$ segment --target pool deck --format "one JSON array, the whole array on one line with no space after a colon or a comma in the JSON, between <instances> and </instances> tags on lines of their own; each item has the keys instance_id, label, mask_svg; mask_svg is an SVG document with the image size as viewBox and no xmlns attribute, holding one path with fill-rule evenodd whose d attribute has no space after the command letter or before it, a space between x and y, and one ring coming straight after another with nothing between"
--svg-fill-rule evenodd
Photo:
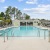
<instances>
[{"instance_id":1,"label":"pool deck","mask_svg":"<svg viewBox=\"0 0 50 50\"><path fill-rule=\"evenodd\" d=\"M49 44L48 39L43 40L45 39L44 38L34 37L9 37L9 38L8 42L6 38L6 42L3 42L4 38L2 37L0 37L0 50L50 50L50 42Z\"/></svg>"},{"instance_id":2,"label":"pool deck","mask_svg":"<svg viewBox=\"0 0 50 50\"><path fill-rule=\"evenodd\" d=\"M9 37L8 41L6 38L6 42L4 42L4 38L2 37L0 37L0 50L50 50L50 43L48 41L50 40L48 38L44 40L44 38L40 38L38 37L39 38L35 37L37 38L33 37ZM40 27L39 28L45 29L49 29L50 31L50 28ZM7 28L2 28L5 29ZM1 28L0 30L2 30Z\"/></svg>"}]
</instances>

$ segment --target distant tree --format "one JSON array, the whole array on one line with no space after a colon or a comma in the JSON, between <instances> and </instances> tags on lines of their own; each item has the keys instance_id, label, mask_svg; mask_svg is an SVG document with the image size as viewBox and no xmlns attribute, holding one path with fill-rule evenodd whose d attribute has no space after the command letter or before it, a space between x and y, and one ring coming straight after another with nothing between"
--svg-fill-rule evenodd
<instances>
[{"instance_id":1,"label":"distant tree","mask_svg":"<svg viewBox=\"0 0 50 50\"><path fill-rule=\"evenodd\" d=\"M1 11L0 16L0 17L4 17L5 16L3 11L2 13Z\"/></svg>"},{"instance_id":2,"label":"distant tree","mask_svg":"<svg viewBox=\"0 0 50 50\"><path fill-rule=\"evenodd\" d=\"M19 9L16 14L18 20L19 18L20 20L20 18L22 14L22 13Z\"/></svg>"},{"instance_id":3,"label":"distant tree","mask_svg":"<svg viewBox=\"0 0 50 50\"><path fill-rule=\"evenodd\" d=\"M11 19L10 15L9 14L5 14L5 19Z\"/></svg>"},{"instance_id":4,"label":"distant tree","mask_svg":"<svg viewBox=\"0 0 50 50\"><path fill-rule=\"evenodd\" d=\"M40 20L44 20L46 19L42 19Z\"/></svg>"},{"instance_id":5,"label":"distant tree","mask_svg":"<svg viewBox=\"0 0 50 50\"><path fill-rule=\"evenodd\" d=\"M9 6L5 12L7 14L11 16L11 18L13 14L14 18L16 17L17 19L19 17L20 18L22 14L22 12L16 8L14 7Z\"/></svg>"},{"instance_id":6,"label":"distant tree","mask_svg":"<svg viewBox=\"0 0 50 50\"><path fill-rule=\"evenodd\" d=\"M30 19L30 16L26 14L25 20L26 19Z\"/></svg>"},{"instance_id":7,"label":"distant tree","mask_svg":"<svg viewBox=\"0 0 50 50\"><path fill-rule=\"evenodd\" d=\"M12 9L12 13L14 16L15 19L15 14L16 10L15 12L16 8L14 6Z\"/></svg>"},{"instance_id":8,"label":"distant tree","mask_svg":"<svg viewBox=\"0 0 50 50\"><path fill-rule=\"evenodd\" d=\"M10 6L6 9L5 14L6 14L5 18L11 18L12 14L12 7Z\"/></svg>"},{"instance_id":9,"label":"distant tree","mask_svg":"<svg viewBox=\"0 0 50 50\"><path fill-rule=\"evenodd\" d=\"M10 6L6 9L5 13L8 14L9 14L13 11L11 11L12 7Z\"/></svg>"}]
</instances>

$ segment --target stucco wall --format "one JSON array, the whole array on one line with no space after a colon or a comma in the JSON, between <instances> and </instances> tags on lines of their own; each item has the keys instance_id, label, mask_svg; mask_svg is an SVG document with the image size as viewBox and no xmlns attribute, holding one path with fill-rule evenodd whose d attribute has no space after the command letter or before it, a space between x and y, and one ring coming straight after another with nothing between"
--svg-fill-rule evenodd
<instances>
[{"instance_id":1,"label":"stucco wall","mask_svg":"<svg viewBox=\"0 0 50 50\"><path fill-rule=\"evenodd\" d=\"M13 20L12 24L13 22L13 26L20 26L20 21L18 20Z\"/></svg>"},{"instance_id":2,"label":"stucco wall","mask_svg":"<svg viewBox=\"0 0 50 50\"><path fill-rule=\"evenodd\" d=\"M37 19L35 20L33 20L33 26L38 26L38 24L39 22L41 26L41 22Z\"/></svg>"}]
</instances>

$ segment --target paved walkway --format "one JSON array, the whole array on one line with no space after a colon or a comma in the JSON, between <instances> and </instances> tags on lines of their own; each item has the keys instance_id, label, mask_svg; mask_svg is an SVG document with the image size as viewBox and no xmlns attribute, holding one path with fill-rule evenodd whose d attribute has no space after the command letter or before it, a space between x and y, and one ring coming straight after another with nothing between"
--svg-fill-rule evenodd
<instances>
[{"instance_id":1,"label":"paved walkway","mask_svg":"<svg viewBox=\"0 0 50 50\"><path fill-rule=\"evenodd\" d=\"M8 42L7 39L5 43L3 41L3 37L0 37L0 50L50 50L50 42L49 44L48 40L44 40L43 38L39 38L38 36L38 38L28 37L9 37L9 38Z\"/></svg>"}]
</instances>

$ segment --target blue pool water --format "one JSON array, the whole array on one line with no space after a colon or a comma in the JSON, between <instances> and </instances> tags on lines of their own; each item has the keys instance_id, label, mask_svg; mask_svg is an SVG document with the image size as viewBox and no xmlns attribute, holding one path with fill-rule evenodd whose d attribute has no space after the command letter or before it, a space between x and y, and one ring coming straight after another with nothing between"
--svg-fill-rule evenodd
<instances>
[{"instance_id":1,"label":"blue pool water","mask_svg":"<svg viewBox=\"0 0 50 50\"><path fill-rule=\"evenodd\" d=\"M4 30L0 30L0 34L1 32L2 34L1 33L0 36L9 36L22 37L35 37L39 36L39 33L42 38L44 35L44 31L45 33L45 35L48 36L48 30L44 30L36 27L30 26L19 26L21 27L16 27L8 28Z\"/></svg>"}]
</instances>

